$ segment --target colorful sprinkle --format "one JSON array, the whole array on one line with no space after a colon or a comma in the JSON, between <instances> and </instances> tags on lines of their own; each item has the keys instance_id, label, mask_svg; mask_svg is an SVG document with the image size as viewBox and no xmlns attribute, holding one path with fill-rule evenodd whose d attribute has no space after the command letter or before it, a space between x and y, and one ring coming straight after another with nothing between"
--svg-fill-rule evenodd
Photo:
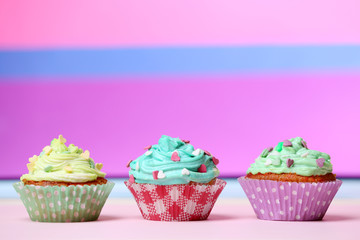
<instances>
[{"instance_id":1,"label":"colorful sprinkle","mask_svg":"<svg viewBox=\"0 0 360 240\"><path fill-rule=\"evenodd\" d=\"M152 147L152 145L149 145L145 147L144 150L150 150Z\"/></svg>"},{"instance_id":2,"label":"colorful sprinkle","mask_svg":"<svg viewBox=\"0 0 360 240\"><path fill-rule=\"evenodd\" d=\"M280 158L274 158L276 159L272 159L272 161L271 165L277 166L281 164L281 162Z\"/></svg>"},{"instance_id":3,"label":"colorful sprinkle","mask_svg":"<svg viewBox=\"0 0 360 240\"><path fill-rule=\"evenodd\" d=\"M191 155L197 156L201 154L201 149L197 149L191 153L193 154Z\"/></svg>"},{"instance_id":4,"label":"colorful sprinkle","mask_svg":"<svg viewBox=\"0 0 360 240\"><path fill-rule=\"evenodd\" d=\"M53 166L49 165L45 167L44 170L46 172L50 172L53 168Z\"/></svg>"},{"instance_id":5,"label":"colorful sprinkle","mask_svg":"<svg viewBox=\"0 0 360 240\"><path fill-rule=\"evenodd\" d=\"M206 150L204 150L204 153L209 156L211 156L210 152L209 152Z\"/></svg>"},{"instance_id":6,"label":"colorful sprinkle","mask_svg":"<svg viewBox=\"0 0 360 240\"><path fill-rule=\"evenodd\" d=\"M180 140L186 144L190 143L190 141L188 140Z\"/></svg>"},{"instance_id":7,"label":"colorful sprinkle","mask_svg":"<svg viewBox=\"0 0 360 240\"><path fill-rule=\"evenodd\" d=\"M175 151L172 153L171 160L176 162L179 161L180 161L180 159L179 155L177 151Z\"/></svg>"},{"instance_id":8,"label":"colorful sprinkle","mask_svg":"<svg viewBox=\"0 0 360 240\"><path fill-rule=\"evenodd\" d=\"M316 160L317 165L321 168L323 167L325 160L324 158L320 158Z\"/></svg>"},{"instance_id":9,"label":"colorful sprinkle","mask_svg":"<svg viewBox=\"0 0 360 240\"><path fill-rule=\"evenodd\" d=\"M213 155L212 160L215 165L218 165L219 164L219 160L215 157Z\"/></svg>"},{"instance_id":10,"label":"colorful sprinkle","mask_svg":"<svg viewBox=\"0 0 360 240\"><path fill-rule=\"evenodd\" d=\"M128 169L130 167L130 163L134 160L130 160L130 162L129 160L126 166Z\"/></svg>"},{"instance_id":11,"label":"colorful sprinkle","mask_svg":"<svg viewBox=\"0 0 360 240\"><path fill-rule=\"evenodd\" d=\"M70 167L72 166L65 166L64 169L67 173L72 173L73 171L74 170Z\"/></svg>"},{"instance_id":12,"label":"colorful sprinkle","mask_svg":"<svg viewBox=\"0 0 360 240\"><path fill-rule=\"evenodd\" d=\"M61 135L59 135L59 139L58 137L60 143L61 143L65 144L67 140Z\"/></svg>"},{"instance_id":13,"label":"colorful sprinkle","mask_svg":"<svg viewBox=\"0 0 360 240\"><path fill-rule=\"evenodd\" d=\"M38 156L34 155L33 157L29 158L29 162L32 163L37 161L38 160Z\"/></svg>"},{"instance_id":14,"label":"colorful sprinkle","mask_svg":"<svg viewBox=\"0 0 360 240\"><path fill-rule=\"evenodd\" d=\"M305 153L300 156L304 158L307 157L309 154L309 152L305 152Z\"/></svg>"},{"instance_id":15,"label":"colorful sprinkle","mask_svg":"<svg viewBox=\"0 0 360 240\"><path fill-rule=\"evenodd\" d=\"M303 139L301 142L304 148L308 149L307 144Z\"/></svg>"},{"instance_id":16,"label":"colorful sprinkle","mask_svg":"<svg viewBox=\"0 0 360 240\"><path fill-rule=\"evenodd\" d=\"M284 140L283 143L283 147L292 147L292 142L288 140Z\"/></svg>"},{"instance_id":17,"label":"colorful sprinkle","mask_svg":"<svg viewBox=\"0 0 360 240\"><path fill-rule=\"evenodd\" d=\"M129 182L131 183L135 183L135 179L133 175L130 175L129 178Z\"/></svg>"},{"instance_id":18,"label":"colorful sprinkle","mask_svg":"<svg viewBox=\"0 0 360 240\"><path fill-rule=\"evenodd\" d=\"M154 171L152 172L153 178L154 180L158 180L158 175L159 171Z\"/></svg>"},{"instance_id":19,"label":"colorful sprinkle","mask_svg":"<svg viewBox=\"0 0 360 240\"><path fill-rule=\"evenodd\" d=\"M31 172L34 170L35 162L32 162L27 164L27 167L30 173Z\"/></svg>"},{"instance_id":20,"label":"colorful sprinkle","mask_svg":"<svg viewBox=\"0 0 360 240\"><path fill-rule=\"evenodd\" d=\"M275 148L276 151L281 152L283 147L283 142L279 142L277 146Z\"/></svg>"},{"instance_id":21,"label":"colorful sprinkle","mask_svg":"<svg viewBox=\"0 0 360 240\"><path fill-rule=\"evenodd\" d=\"M188 169L184 168L183 168L181 172L183 176L184 175L190 175L190 173Z\"/></svg>"},{"instance_id":22,"label":"colorful sprinkle","mask_svg":"<svg viewBox=\"0 0 360 240\"><path fill-rule=\"evenodd\" d=\"M89 159L90 158L90 154L88 150L87 150L80 154L81 157L85 159Z\"/></svg>"},{"instance_id":23,"label":"colorful sprinkle","mask_svg":"<svg viewBox=\"0 0 360 240\"><path fill-rule=\"evenodd\" d=\"M89 158L89 162L90 168L95 169L95 164L93 160Z\"/></svg>"},{"instance_id":24,"label":"colorful sprinkle","mask_svg":"<svg viewBox=\"0 0 360 240\"><path fill-rule=\"evenodd\" d=\"M260 155L260 156L264 158L267 157L268 153L267 149L264 149Z\"/></svg>"},{"instance_id":25,"label":"colorful sprinkle","mask_svg":"<svg viewBox=\"0 0 360 240\"><path fill-rule=\"evenodd\" d=\"M43 148L43 152L47 155L49 155L52 150L53 149L49 146L47 146Z\"/></svg>"},{"instance_id":26,"label":"colorful sprinkle","mask_svg":"<svg viewBox=\"0 0 360 240\"><path fill-rule=\"evenodd\" d=\"M166 176L162 170L161 169L158 173L157 177L160 179L162 179L166 177Z\"/></svg>"},{"instance_id":27,"label":"colorful sprinkle","mask_svg":"<svg viewBox=\"0 0 360 240\"><path fill-rule=\"evenodd\" d=\"M102 169L103 165L102 163L96 163L95 168L100 171Z\"/></svg>"},{"instance_id":28,"label":"colorful sprinkle","mask_svg":"<svg viewBox=\"0 0 360 240\"><path fill-rule=\"evenodd\" d=\"M265 149L264 149L260 156L264 158L268 156L268 155L273 149L273 147L269 147Z\"/></svg>"},{"instance_id":29,"label":"colorful sprinkle","mask_svg":"<svg viewBox=\"0 0 360 240\"><path fill-rule=\"evenodd\" d=\"M270 159L266 159L265 163L263 164L266 166L271 165L272 164L272 160Z\"/></svg>"},{"instance_id":30,"label":"colorful sprinkle","mask_svg":"<svg viewBox=\"0 0 360 240\"><path fill-rule=\"evenodd\" d=\"M207 171L206 165L204 164L200 164L202 165L198 168L198 172L202 173L206 173Z\"/></svg>"},{"instance_id":31,"label":"colorful sprinkle","mask_svg":"<svg viewBox=\"0 0 360 240\"><path fill-rule=\"evenodd\" d=\"M288 168L289 168L294 164L294 160L292 159L287 159L286 163Z\"/></svg>"},{"instance_id":32,"label":"colorful sprinkle","mask_svg":"<svg viewBox=\"0 0 360 240\"><path fill-rule=\"evenodd\" d=\"M148 156L152 154L152 151L149 150L145 152L145 155Z\"/></svg>"}]
</instances>

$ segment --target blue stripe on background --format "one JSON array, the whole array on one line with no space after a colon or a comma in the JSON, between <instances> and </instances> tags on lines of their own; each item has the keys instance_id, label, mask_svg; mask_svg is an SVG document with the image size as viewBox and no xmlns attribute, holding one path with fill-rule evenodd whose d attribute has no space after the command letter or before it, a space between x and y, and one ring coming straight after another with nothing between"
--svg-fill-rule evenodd
<instances>
[{"instance_id":1,"label":"blue stripe on background","mask_svg":"<svg viewBox=\"0 0 360 240\"><path fill-rule=\"evenodd\" d=\"M57 76L78 76L97 75L101 76L124 75L165 74L228 73L245 73L262 72L325 71L360 70L360 45L352 46L263 46L241 47L191 47L114 49L64 50L0 51L0 77Z\"/></svg>"}]
</instances>

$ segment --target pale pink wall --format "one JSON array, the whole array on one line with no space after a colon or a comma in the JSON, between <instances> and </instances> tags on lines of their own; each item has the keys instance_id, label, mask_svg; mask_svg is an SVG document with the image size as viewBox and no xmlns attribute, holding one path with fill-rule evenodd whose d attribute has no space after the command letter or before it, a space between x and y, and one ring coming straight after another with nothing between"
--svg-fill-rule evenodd
<instances>
[{"instance_id":1,"label":"pale pink wall","mask_svg":"<svg viewBox=\"0 0 360 240\"><path fill-rule=\"evenodd\" d=\"M75 1L71 0L53 1L40 0L24 1L14 0L10 1L0 0L0 48L43 48L66 47L140 46L189 45L294 44L360 44L360 1L356 0L296 0L292 1L284 0L229 0L225 1L205 0L196 1L190 0L183 0L171 1L165 0L127 1L111 0L107 1L87 0Z\"/></svg>"},{"instance_id":2,"label":"pale pink wall","mask_svg":"<svg viewBox=\"0 0 360 240\"><path fill-rule=\"evenodd\" d=\"M174 77L133 79L129 78L99 79L61 79L57 82L37 83L35 79L30 83L0 83L0 177L18 177L25 172L28 158L37 153L55 137L61 133L71 142L89 150L95 161L104 163L104 171L113 176L126 175L128 170L125 166L128 161L144 153L144 146L156 143L159 137L164 134L191 140L195 147L205 148L221 160L219 167L223 176L237 176L244 173L249 166L264 148L290 137L303 136L307 141L310 148L326 152L331 155L334 166L334 172L342 176L360 176L359 146L360 124L360 75L335 75L313 74L312 76L290 75L198 77Z\"/></svg>"}]
</instances>

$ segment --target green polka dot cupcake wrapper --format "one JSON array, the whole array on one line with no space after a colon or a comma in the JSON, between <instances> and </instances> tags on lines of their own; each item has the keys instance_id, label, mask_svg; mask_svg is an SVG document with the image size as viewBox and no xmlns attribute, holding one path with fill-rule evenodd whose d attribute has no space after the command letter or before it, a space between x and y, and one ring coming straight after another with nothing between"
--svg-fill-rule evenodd
<instances>
[{"instance_id":1,"label":"green polka dot cupcake wrapper","mask_svg":"<svg viewBox=\"0 0 360 240\"><path fill-rule=\"evenodd\" d=\"M41 222L70 222L93 221L97 220L104 205L111 191L115 184L109 181L105 184L99 185L88 185L82 186L78 185L64 186L46 186L46 187L31 185L25 185L21 182L18 182L13 185L20 198L25 206L31 220Z\"/></svg>"},{"instance_id":2,"label":"green polka dot cupcake wrapper","mask_svg":"<svg viewBox=\"0 0 360 240\"><path fill-rule=\"evenodd\" d=\"M332 181L328 182L312 183L283 182L277 181L265 180L249 179L241 176L238 180L247 196L258 219L267 220L290 221L304 221L321 220L324 216L328 208L336 194L342 183L341 180Z\"/></svg>"}]
</instances>

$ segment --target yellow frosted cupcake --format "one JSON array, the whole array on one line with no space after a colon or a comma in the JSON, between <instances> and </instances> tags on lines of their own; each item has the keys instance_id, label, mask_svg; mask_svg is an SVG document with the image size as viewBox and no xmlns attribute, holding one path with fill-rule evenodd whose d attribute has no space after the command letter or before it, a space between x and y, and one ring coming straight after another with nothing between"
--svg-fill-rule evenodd
<instances>
[{"instance_id":1,"label":"yellow frosted cupcake","mask_svg":"<svg viewBox=\"0 0 360 240\"><path fill-rule=\"evenodd\" d=\"M14 186L25 206L32 221L49 222L66 222L91 221L97 219L105 202L113 187L114 183L108 181L104 178L106 174L101 171L102 163L95 164L88 150L84 151L73 144L66 146L66 140L61 134L58 139L54 138L49 146L44 147L39 156L35 155L29 159L30 163L26 164L30 173L22 175L21 182L15 183Z\"/></svg>"}]
</instances>

